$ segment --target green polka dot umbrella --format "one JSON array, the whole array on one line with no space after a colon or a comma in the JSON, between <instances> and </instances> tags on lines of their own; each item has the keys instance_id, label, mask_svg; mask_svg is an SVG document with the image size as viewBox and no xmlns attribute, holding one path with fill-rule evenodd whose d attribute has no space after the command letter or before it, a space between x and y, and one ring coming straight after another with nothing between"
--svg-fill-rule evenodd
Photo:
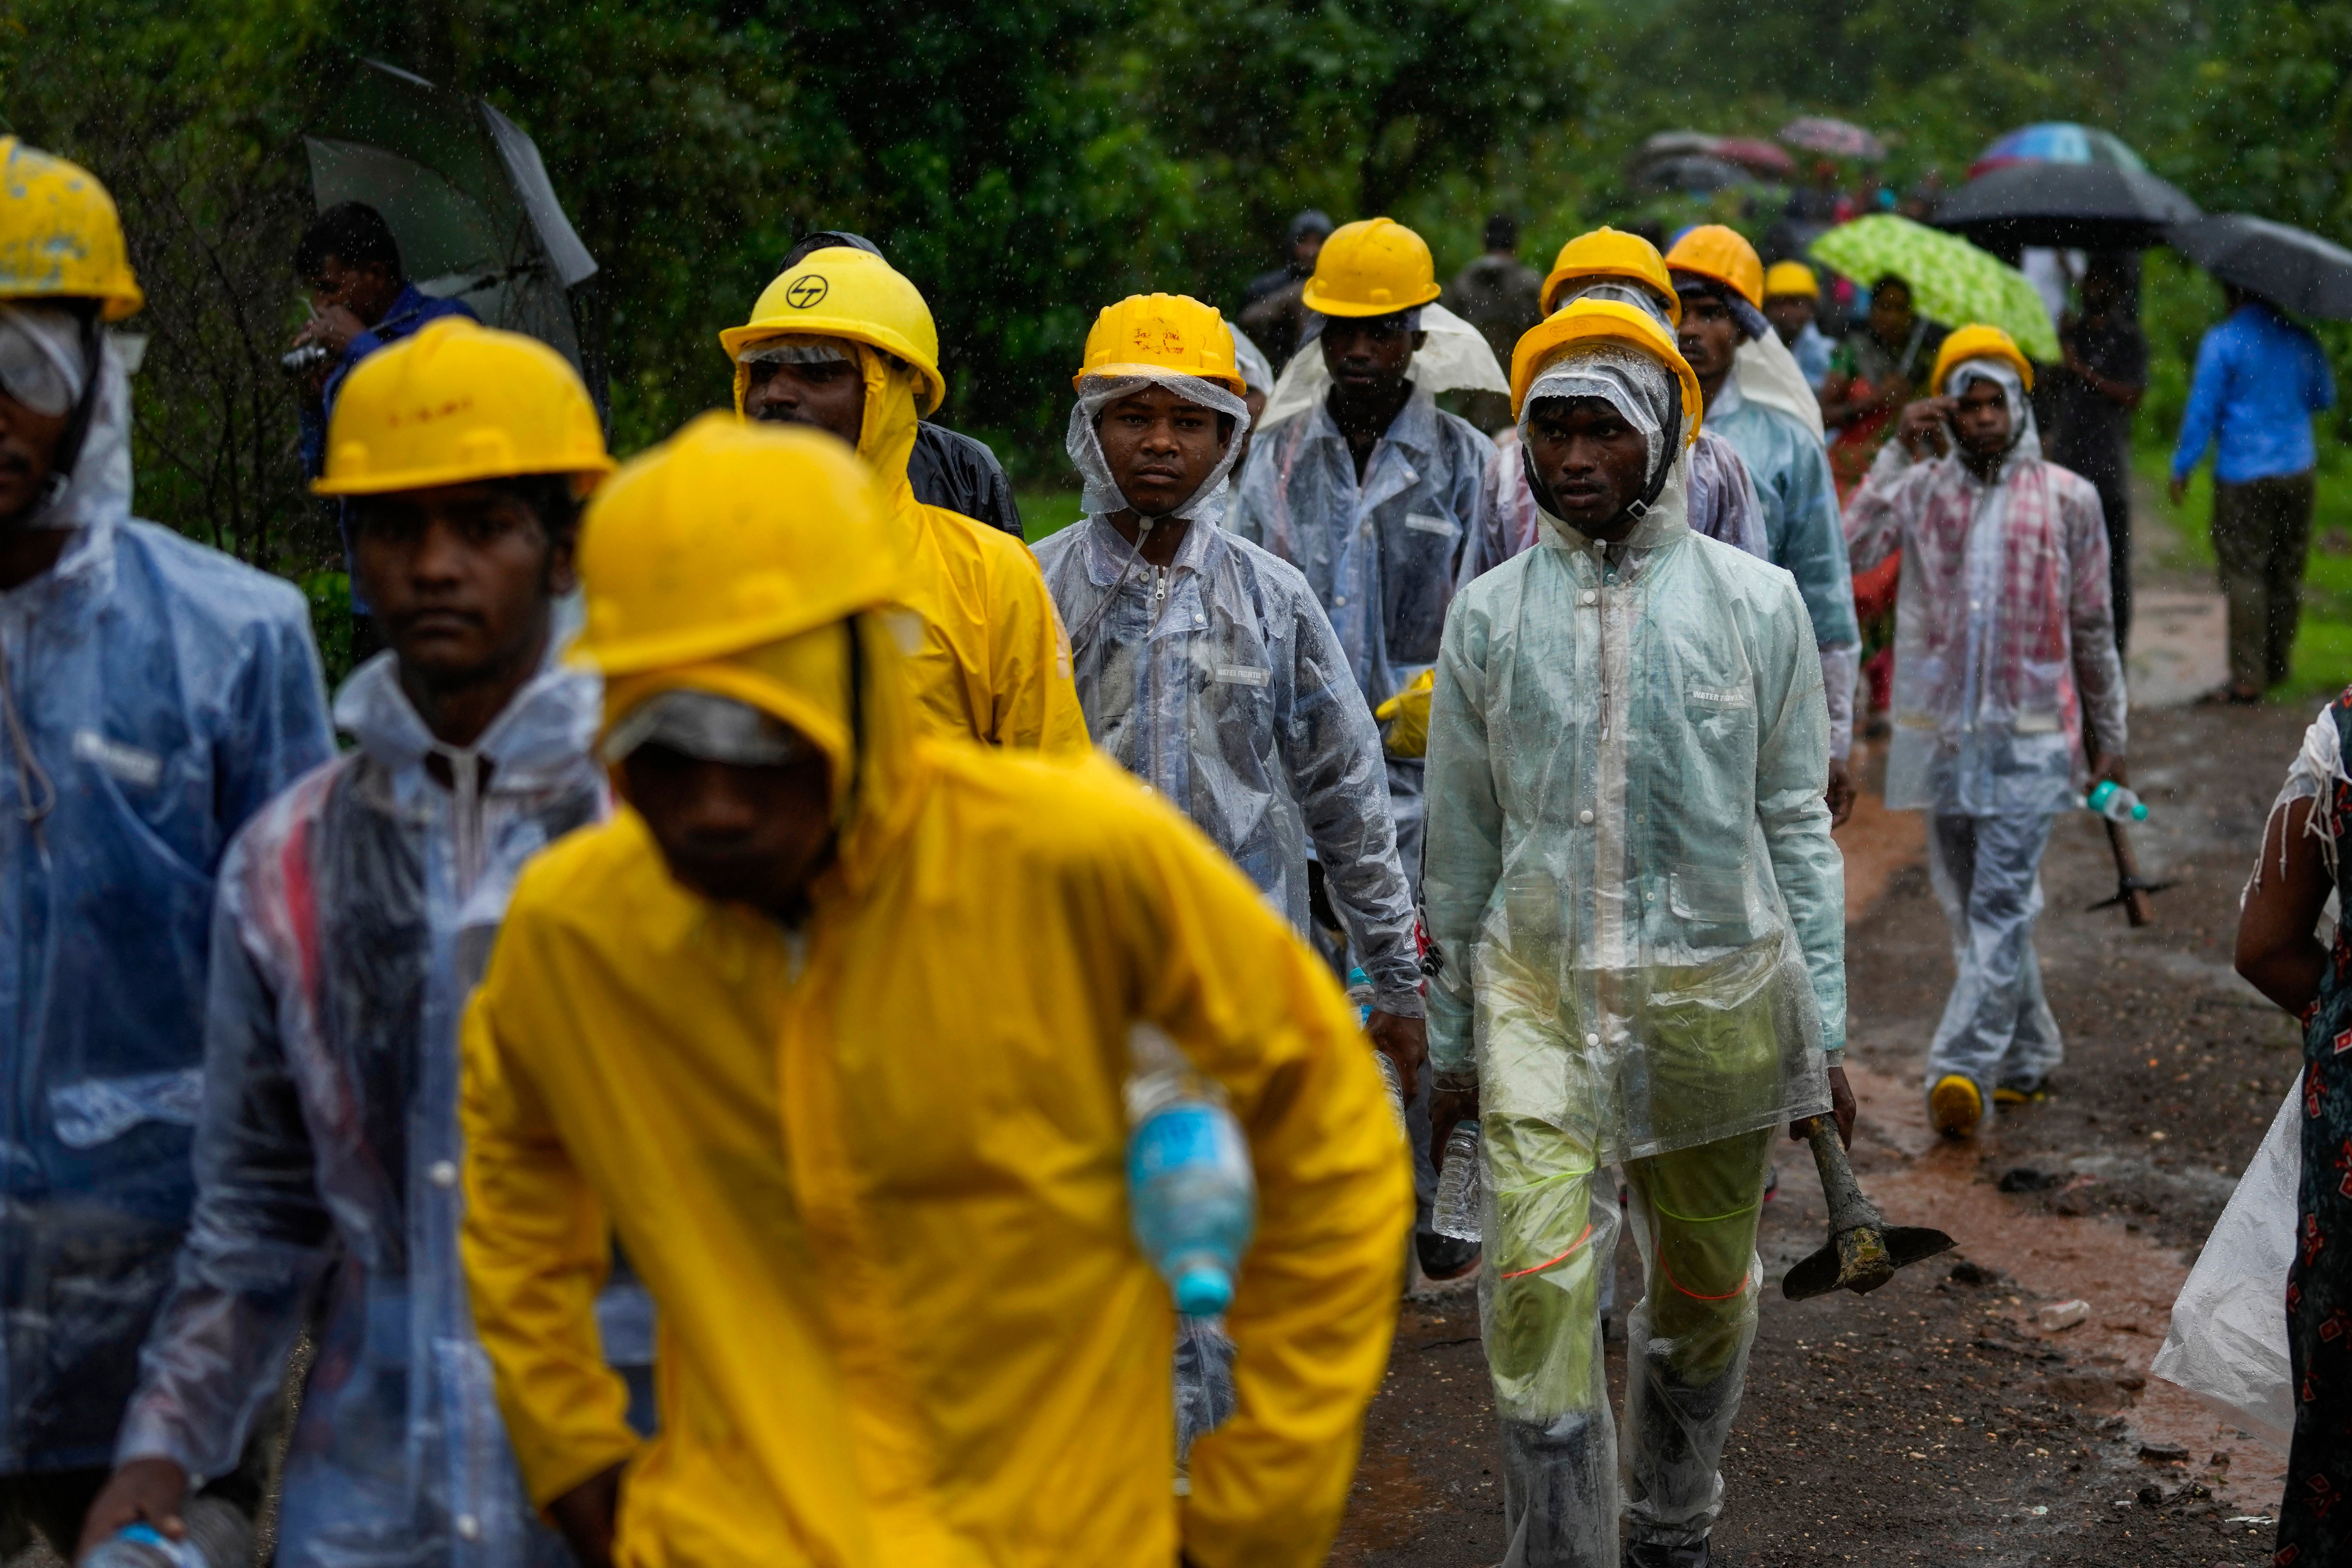
<instances>
[{"instance_id":1,"label":"green polka dot umbrella","mask_svg":"<svg viewBox=\"0 0 2352 1568\"><path fill-rule=\"evenodd\" d=\"M2000 327L2012 336L2028 357L2039 363L2057 363L2062 351L2040 294L2024 274L1962 238L1897 216L1874 214L1832 227L1810 246L1811 258L1865 287L1891 273L1910 284L1915 310L1950 329L1979 322Z\"/></svg>"}]
</instances>

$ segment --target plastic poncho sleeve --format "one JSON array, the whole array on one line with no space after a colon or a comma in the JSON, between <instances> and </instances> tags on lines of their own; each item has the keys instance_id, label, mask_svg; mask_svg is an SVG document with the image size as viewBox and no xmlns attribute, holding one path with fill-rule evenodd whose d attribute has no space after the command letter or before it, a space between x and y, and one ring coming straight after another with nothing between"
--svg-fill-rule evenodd
<instances>
[{"instance_id":1,"label":"plastic poncho sleeve","mask_svg":"<svg viewBox=\"0 0 2352 1568\"><path fill-rule=\"evenodd\" d=\"M176 1279L141 1353L142 1378L117 1439L117 1464L145 1457L167 1457L198 1479L235 1470L254 1418L278 1391L314 1291L337 1253L332 1220L318 1194L311 1141L278 1031L277 1003L244 942L229 891L238 884L234 852L214 915L208 977L204 1102L192 1155L199 1191L176 1267Z\"/></svg>"},{"instance_id":2,"label":"plastic poncho sleeve","mask_svg":"<svg viewBox=\"0 0 2352 1568\"><path fill-rule=\"evenodd\" d=\"M1804 599L1818 647L1837 647L1860 642L1847 547L1842 527L1834 481L1824 447L1816 440L1796 441L1796 457L1770 479L1785 521L1781 553Z\"/></svg>"},{"instance_id":3,"label":"plastic poncho sleeve","mask_svg":"<svg viewBox=\"0 0 2352 1568\"><path fill-rule=\"evenodd\" d=\"M1277 738L1309 840L1324 869L1328 889L1375 987L1375 1007L1403 1017L1423 1016L1412 900L1398 854L1382 744L1335 631L1310 592L1294 595L1296 614L1290 637L1296 666L1292 707Z\"/></svg>"},{"instance_id":4,"label":"plastic poncho sleeve","mask_svg":"<svg viewBox=\"0 0 2352 1568\"><path fill-rule=\"evenodd\" d=\"M2074 484L2053 484L2054 499L2065 539L2072 574L2068 596L2070 643L2087 726L2086 740L2095 753L2122 758L2127 747L2126 693L2125 672L2116 642L2110 566L2110 543L2097 491L2090 483L2068 473Z\"/></svg>"},{"instance_id":5,"label":"plastic poncho sleeve","mask_svg":"<svg viewBox=\"0 0 2352 1568\"><path fill-rule=\"evenodd\" d=\"M261 643L245 667L237 689L226 706L240 717L233 744L222 747L215 759L219 820L229 828L240 826L293 781L337 754L320 658L305 616L266 622L257 629Z\"/></svg>"},{"instance_id":6,"label":"plastic poncho sleeve","mask_svg":"<svg viewBox=\"0 0 2352 1568\"><path fill-rule=\"evenodd\" d=\"M1899 439L1890 439L1881 447L1864 481L1847 500L1842 520L1851 573L1858 574L1874 568L1902 546L1902 522L1918 510L1918 500L1910 494L1928 482L1933 465L1911 462Z\"/></svg>"},{"instance_id":7,"label":"plastic poncho sleeve","mask_svg":"<svg viewBox=\"0 0 2352 1568\"><path fill-rule=\"evenodd\" d=\"M987 567L994 580L994 611L990 630L995 709L987 739L996 745L1064 754L1087 752L1092 743L1075 686L1070 642L1040 568L1027 548L1016 546L1003 561L992 560Z\"/></svg>"},{"instance_id":8,"label":"plastic poncho sleeve","mask_svg":"<svg viewBox=\"0 0 2352 1568\"><path fill-rule=\"evenodd\" d=\"M1789 614L1765 619L1759 626L1756 806L1779 891L1803 957L1821 1016L1824 1051L1832 1064L1842 1061L1845 1041L1846 997L1843 961L1844 897L1843 856L1832 837L1830 811L1824 798L1830 727L1819 656L1800 604L1790 604Z\"/></svg>"},{"instance_id":9,"label":"plastic poncho sleeve","mask_svg":"<svg viewBox=\"0 0 2352 1568\"><path fill-rule=\"evenodd\" d=\"M541 1508L636 1453L640 1442L626 1422L627 1390L603 1355L594 1307L610 1266L609 1229L587 1183L574 1166L526 1071L506 1049L478 990L463 1025L466 1224L460 1244L478 1333L493 1367L499 1405L533 1502ZM476 1215L496 1215L496 1225L476 1224Z\"/></svg>"},{"instance_id":10,"label":"plastic poncho sleeve","mask_svg":"<svg viewBox=\"0 0 2352 1568\"><path fill-rule=\"evenodd\" d=\"M1442 959L1428 995L1428 1045L1431 1068L1443 1078L1459 1082L1475 1077L1472 978L1481 921L1502 868L1503 808L1496 788L1486 727L1487 624L1459 597L1449 608L1431 701L1426 789L1430 808L1425 837L1423 894L1430 937Z\"/></svg>"}]
</instances>

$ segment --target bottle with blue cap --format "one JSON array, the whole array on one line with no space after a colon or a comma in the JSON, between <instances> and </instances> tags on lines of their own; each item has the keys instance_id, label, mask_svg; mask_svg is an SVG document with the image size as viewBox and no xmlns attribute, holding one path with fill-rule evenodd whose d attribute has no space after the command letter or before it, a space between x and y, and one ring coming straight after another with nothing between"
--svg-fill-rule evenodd
<instances>
[{"instance_id":1,"label":"bottle with blue cap","mask_svg":"<svg viewBox=\"0 0 2352 1568\"><path fill-rule=\"evenodd\" d=\"M1130 1131L1128 1161L1132 1229L1144 1252L1171 1288L1179 1311L1192 1318L1223 1313L1232 1300L1238 1267L1255 1226L1255 1178L1245 1138L1219 1086L1195 1071L1171 1037L1151 1024L1137 1023L1129 1033L1131 1070L1124 1089Z\"/></svg>"},{"instance_id":2,"label":"bottle with blue cap","mask_svg":"<svg viewBox=\"0 0 2352 1568\"><path fill-rule=\"evenodd\" d=\"M2077 805L2117 823L2136 823L2147 820L2149 809L2130 789L2108 779L2102 780L2092 788L2087 796L2079 796L2074 800Z\"/></svg>"},{"instance_id":3,"label":"bottle with blue cap","mask_svg":"<svg viewBox=\"0 0 2352 1568\"><path fill-rule=\"evenodd\" d=\"M125 1526L82 1558L79 1568L226 1568L253 1561L255 1533L251 1521L235 1505L216 1497L202 1496L190 1499L181 1512L186 1536L175 1542L142 1521Z\"/></svg>"}]
</instances>

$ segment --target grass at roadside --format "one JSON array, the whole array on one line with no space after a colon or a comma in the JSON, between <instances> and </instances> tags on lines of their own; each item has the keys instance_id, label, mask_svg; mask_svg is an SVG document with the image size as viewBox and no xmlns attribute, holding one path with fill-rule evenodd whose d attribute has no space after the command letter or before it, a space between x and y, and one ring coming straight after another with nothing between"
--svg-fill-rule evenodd
<instances>
[{"instance_id":1,"label":"grass at roadside","mask_svg":"<svg viewBox=\"0 0 2352 1568\"><path fill-rule=\"evenodd\" d=\"M2331 447L2323 451L2300 626L2287 681L2272 693L2273 698L2299 703L2335 696L2352 679L2352 455ZM2166 491L2170 449L2144 445L2135 452L2135 465L2156 505L2170 526L2173 542L2164 563L2168 570L2194 575L2207 584L2218 584L2210 537L2211 482L2210 463L2197 470L2183 503L2174 506Z\"/></svg>"},{"instance_id":2,"label":"grass at roadside","mask_svg":"<svg viewBox=\"0 0 2352 1568\"><path fill-rule=\"evenodd\" d=\"M1040 490L1018 494L1016 498L1027 542L1033 545L1078 521L1083 515L1080 493L1075 490Z\"/></svg>"}]
</instances>

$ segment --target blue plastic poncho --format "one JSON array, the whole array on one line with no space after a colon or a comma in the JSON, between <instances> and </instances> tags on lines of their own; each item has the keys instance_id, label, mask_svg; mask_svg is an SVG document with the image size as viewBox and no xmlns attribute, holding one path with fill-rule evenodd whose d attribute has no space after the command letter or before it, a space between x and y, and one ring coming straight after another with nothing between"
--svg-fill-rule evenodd
<instances>
[{"instance_id":1,"label":"blue plastic poncho","mask_svg":"<svg viewBox=\"0 0 2352 1568\"><path fill-rule=\"evenodd\" d=\"M194 1152L200 1189L173 1289L148 1342L117 1458L166 1455L197 1475L226 1468L278 1385L297 1335L310 1321L319 1345L285 1468L276 1558L289 1568L352 1568L358 1564L569 1564L525 1497L475 1332L457 1247L460 1218L457 1026L523 863L551 839L605 814L604 774L588 752L602 713L596 678L553 665L541 671L467 752L436 743L403 693L389 652L361 668L337 698L336 719L360 749L308 775L250 824L226 861L214 933L205 1111ZM606 1289L607 1356L638 1363L649 1358L650 1307L634 1284Z\"/></svg>"},{"instance_id":2,"label":"blue plastic poncho","mask_svg":"<svg viewBox=\"0 0 2352 1568\"><path fill-rule=\"evenodd\" d=\"M92 425L67 489L30 524L72 532L53 569L0 595L0 685L12 715L0 725L0 1106L9 1130L0 1240L8 1340L0 1381L0 1471L104 1466L136 1372L136 1351L166 1286L193 1192L188 1146L201 1096L202 1027L214 878L230 837L271 795L333 752L306 604L295 587L130 514L129 390L110 346Z\"/></svg>"},{"instance_id":3,"label":"blue plastic poncho","mask_svg":"<svg viewBox=\"0 0 2352 1568\"><path fill-rule=\"evenodd\" d=\"M1484 480L1494 444L1465 421L1439 410L1428 392L1418 386L1372 450L1359 482L1350 451L1325 402L1259 434L1254 441L1229 528L1300 570L1332 623L1369 707L1378 707L1434 661L1465 542L1486 528L1489 500ZM1389 759L1389 784L1402 860L1409 879L1419 877L1423 762L1420 759Z\"/></svg>"}]
</instances>

